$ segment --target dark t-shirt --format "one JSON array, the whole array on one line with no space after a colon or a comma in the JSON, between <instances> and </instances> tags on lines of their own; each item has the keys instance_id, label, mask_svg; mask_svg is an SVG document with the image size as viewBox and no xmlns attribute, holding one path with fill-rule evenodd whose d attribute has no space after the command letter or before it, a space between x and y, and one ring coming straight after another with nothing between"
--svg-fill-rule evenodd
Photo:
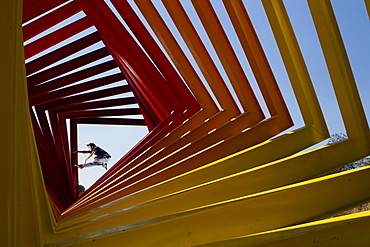
<instances>
[{"instance_id":1,"label":"dark t-shirt","mask_svg":"<svg viewBox=\"0 0 370 247\"><path fill-rule=\"evenodd\" d=\"M97 146L91 151L95 151L95 155L98 156L103 156L109 158L111 158L110 154L101 148Z\"/></svg>"}]
</instances>

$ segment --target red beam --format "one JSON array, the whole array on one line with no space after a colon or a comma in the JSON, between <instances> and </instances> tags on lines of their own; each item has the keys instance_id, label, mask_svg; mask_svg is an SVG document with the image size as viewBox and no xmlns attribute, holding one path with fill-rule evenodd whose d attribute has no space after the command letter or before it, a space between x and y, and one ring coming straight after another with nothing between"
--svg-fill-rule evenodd
<instances>
[{"instance_id":1,"label":"red beam","mask_svg":"<svg viewBox=\"0 0 370 247\"><path fill-rule=\"evenodd\" d=\"M111 116L116 116L135 115L141 115L141 112L139 108L127 108L125 109L119 109L99 110L77 111L72 111L68 112L60 113L60 115L66 118L75 118L92 117Z\"/></svg>"},{"instance_id":2,"label":"red beam","mask_svg":"<svg viewBox=\"0 0 370 247\"><path fill-rule=\"evenodd\" d=\"M106 100L102 100L90 102L82 102L77 104L65 105L58 106L54 108L57 112L61 112L79 110L93 109L97 108L112 107L128 105L137 103L135 98L133 97L129 97L125 98L115 99Z\"/></svg>"},{"instance_id":3,"label":"red beam","mask_svg":"<svg viewBox=\"0 0 370 247\"><path fill-rule=\"evenodd\" d=\"M57 196L59 204L63 206L62 210L66 209L74 200L73 192L73 188L71 185L70 179L63 168L62 164L60 162L58 152L55 148L55 145L45 113L45 111L41 109L36 109L37 114L37 118L40 125L40 130L42 130L42 135L40 131L35 131L40 133L36 135L36 140L39 148L39 152L44 173L44 179L47 187L51 190L53 194ZM34 118L33 122L35 123L37 119Z\"/></svg>"},{"instance_id":4,"label":"red beam","mask_svg":"<svg viewBox=\"0 0 370 247\"><path fill-rule=\"evenodd\" d=\"M113 167L106 173L96 182L96 186L90 188L89 190L99 190L99 188L103 188L106 184L119 177L124 173L132 168L131 165L126 165L133 159L138 155L143 152L174 129L179 124L184 122L184 120L190 118L194 113L188 111L179 115L177 114L172 114L164 120L154 129L138 143L117 162L117 166Z\"/></svg>"},{"instance_id":5,"label":"red beam","mask_svg":"<svg viewBox=\"0 0 370 247\"><path fill-rule=\"evenodd\" d=\"M78 150L78 134L77 123L73 120L75 119L70 119L70 149L72 152ZM71 153L71 163L74 164L78 164L78 157L77 153ZM74 169L72 170L75 175L75 181L78 185L78 173L77 169Z\"/></svg>"},{"instance_id":6,"label":"red beam","mask_svg":"<svg viewBox=\"0 0 370 247\"><path fill-rule=\"evenodd\" d=\"M29 97L31 98L37 96L37 95L46 93L71 84L79 81L99 74L108 71L117 67L115 62L112 60L106 62L74 73L54 80L31 88L29 84ZM123 75L121 75L122 80L124 79Z\"/></svg>"},{"instance_id":7,"label":"red beam","mask_svg":"<svg viewBox=\"0 0 370 247\"><path fill-rule=\"evenodd\" d=\"M57 24L72 16L82 10L73 2L71 2L40 18L30 23L23 27L23 37L24 41L25 41L35 36ZM36 6L31 6L31 9L24 10L25 15L29 15L26 13L34 11L38 12L35 7ZM45 8L40 7L41 13L45 13ZM26 16L23 22L27 21L31 15ZM42 2L53 2L55 1L46 1L46 0Z\"/></svg>"},{"instance_id":8,"label":"red beam","mask_svg":"<svg viewBox=\"0 0 370 247\"><path fill-rule=\"evenodd\" d=\"M167 85L169 87L175 92L175 96L184 104L184 108L195 108L199 110L200 106L199 105L193 96L163 52L142 23L135 12L127 1L113 0L111 1L119 13L131 30L140 43L144 48L166 79Z\"/></svg>"},{"instance_id":9,"label":"red beam","mask_svg":"<svg viewBox=\"0 0 370 247\"><path fill-rule=\"evenodd\" d=\"M44 37L34 41L24 47L25 59L27 59L49 48L70 37L92 26L92 24L88 18L82 18Z\"/></svg>"},{"instance_id":10,"label":"red beam","mask_svg":"<svg viewBox=\"0 0 370 247\"><path fill-rule=\"evenodd\" d=\"M64 3L67 0L52 0L54 1L46 0L24 0L23 3L23 22L27 22L32 19Z\"/></svg>"},{"instance_id":11,"label":"red beam","mask_svg":"<svg viewBox=\"0 0 370 247\"><path fill-rule=\"evenodd\" d=\"M130 72L135 78L135 87L139 89L142 96L146 98L148 102L161 120L177 107L182 106L182 104L169 88L166 86L166 82L155 66L153 64L131 36L108 7L104 1L94 1L78 0L77 2L83 6L83 9L86 14L91 20L102 36L105 43L111 52L112 56L116 59L118 65L123 69Z\"/></svg>"},{"instance_id":12,"label":"red beam","mask_svg":"<svg viewBox=\"0 0 370 247\"><path fill-rule=\"evenodd\" d=\"M26 64L26 74L29 75L34 73L50 65L83 49L102 40L100 36L97 32L95 32L82 38L58 49L30 62Z\"/></svg>"},{"instance_id":13,"label":"red beam","mask_svg":"<svg viewBox=\"0 0 370 247\"><path fill-rule=\"evenodd\" d=\"M73 86L44 94L40 95L29 100L32 105L36 105L41 104L46 102L55 101L68 96L86 91L97 88L117 82L122 80L122 74L117 74L109 76L90 81Z\"/></svg>"},{"instance_id":14,"label":"red beam","mask_svg":"<svg viewBox=\"0 0 370 247\"><path fill-rule=\"evenodd\" d=\"M95 100L101 98L112 96L124 93L131 92L130 86L126 85L122 85L124 86L119 86L93 92L69 97L67 98L63 98L57 101L52 101L39 105L44 109L48 109L59 106L64 105L77 103L91 100Z\"/></svg>"},{"instance_id":15,"label":"red beam","mask_svg":"<svg viewBox=\"0 0 370 247\"><path fill-rule=\"evenodd\" d=\"M132 90L139 105L142 112L144 118L150 131L161 122L161 121L155 112L152 108L150 104L148 104L146 99L136 87L136 86L132 79L127 72L121 68L122 73L124 74L129 85L131 85Z\"/></svg>"},{"instance_id":16,"label":"red beam","mask_svg":"<svg viewBox=\"0 0 370 247\"><path fill-rule=\"evenodd\" d=\"M27 80L29 86L33 86L39 84L57 77L88 64L105 57L110 55L108 51L104 46L102 48L78 57L48 69L28 77Z\"/></svg>"},{"instance_id":17,"label":"red beam","mask_svg":"<svg viewBox=\"0 0 370 247\"><path fill-rule=\"evenodd\" d=\"M80 119L72 119L75 120L77 123L82 124L94 124L113 125L129 125L142 126L146 126L144 119L137 119L117 118L82 118Z\"/></svg>"},{"instance_id":18,"label":"red beam","mask_svg":"<svg viewBox=\"0 0 370 247\"><path fill-rule=\"evenodd\" d=\"M58 152L59 157L61 161L61 168L64 172L68 178L69 182L69 186L71 187L72 191L72 195L74 199L77 198L78 192L78 186L77 181L78 175L75 167L73 167L70 158L71 156L69 148L69 142L67 134L68 132L67 130L66 119L61 116L56 114L53 110L49 110L50 127L51 127L54 139L55 146Z\"/></svg>"}]
</instances>

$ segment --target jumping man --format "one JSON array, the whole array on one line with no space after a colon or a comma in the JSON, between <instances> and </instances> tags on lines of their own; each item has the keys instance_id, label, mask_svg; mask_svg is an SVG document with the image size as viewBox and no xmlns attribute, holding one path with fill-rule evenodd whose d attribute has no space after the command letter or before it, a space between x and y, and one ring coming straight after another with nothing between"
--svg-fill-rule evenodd
<instances>
[{"instance_id":1,"label":"jumping man","mask_svg":"<svg viewBox=\"0 0 370 247\"><path fill-rule=\"evenodd\" d=\"M110 154L101 148L95 145L97 144L93 143L88 143L87 146L90 149L87 151L73 151L73 153L90 153L88 157L85 160L84 164L79 164L74 166L81 168L82 170L84 167L93 166L101 166L107 170L107 164L109 161L111 157ZM95 155L94 160L93 162L86 162L94 155Z\"/></svg>"}]
</instances>

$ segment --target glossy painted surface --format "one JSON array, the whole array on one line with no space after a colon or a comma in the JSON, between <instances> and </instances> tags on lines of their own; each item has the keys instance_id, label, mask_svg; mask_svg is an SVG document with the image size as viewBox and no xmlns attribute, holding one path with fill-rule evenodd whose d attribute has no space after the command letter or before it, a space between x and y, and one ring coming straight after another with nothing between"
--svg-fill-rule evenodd
<instances>
[{"instance_id":1,"label":"glossy painted surface","mask_svg":"<svg viewBox=\"0 0 370 247\"><path fill-rule=\"evenodd\" d=\"M0 176L2 183L1 195L4 200L0 207L1 246L263 246L369 246L368 226L370 213L366 212L337 218L322 219L370 200L368 179L370 171L368 167L329 176L320 176L328 171L370 155L370 134L367 120L331 0L308 0L306 9L312 19L330 80L326 82L333 88L348 139L331 145L314 146L330 138L328 119L322 112L323 104L318 98L319 89L308 66L294 27L294 21L282 0L261 0L286 76L286 80L294 95L303 124L296 128L295 117L286 94L267 49L263 46L257 25L251 18L246 1L221 0L223 13L210 1L147 1L29 0L21 1L8 0L0 2L0 26L3 37L0 48L1 87L4 93L0 99L2 149L6 153L5 164ZM150 132L79 198L78 193L77 168L73 167L78 157L70 152L77 150L78 124L146 125ZM236 49L222 16L227 16L241 48ZM67 19L69 23L57 28L53 26ZM252 76L247 72L244 63L248 63Z\"/></svg>"}]
</instances>

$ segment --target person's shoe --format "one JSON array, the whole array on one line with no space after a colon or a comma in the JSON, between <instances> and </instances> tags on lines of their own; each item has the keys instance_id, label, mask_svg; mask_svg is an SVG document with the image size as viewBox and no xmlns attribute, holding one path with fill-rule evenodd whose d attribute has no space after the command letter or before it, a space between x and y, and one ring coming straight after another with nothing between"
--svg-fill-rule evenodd
<instances>
[{"instance_id":1,"label":"person's shoe","mask_svg":"<svg viewBox=\"0 0 370 247\"><path fill-rule=\"evenodd\" d=\"M102 167L103 166L107 171L107 163L103 163Z\"/></svg>"},{"instance_id":2,"label":"person's shoe","mask_svg":"<svg viewBox=\"0 0 370 247\"><path fill-rule=\"evenodd\" d=\"M81 164L77 164L79 165L75 164L74 166L79 167L77 168L83 169L85 167Z\"/></svg>"}]
</instances>

